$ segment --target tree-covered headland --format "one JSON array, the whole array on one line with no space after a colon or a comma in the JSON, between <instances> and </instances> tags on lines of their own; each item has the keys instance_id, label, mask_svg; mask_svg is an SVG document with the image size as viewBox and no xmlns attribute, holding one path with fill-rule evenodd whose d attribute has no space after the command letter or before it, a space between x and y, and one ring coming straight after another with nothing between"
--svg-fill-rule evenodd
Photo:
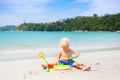
<instances>
[{"instance_id":1,"label":"tree-covered headland","mask_svg":"<svg viewBox=\"0 0 120 80\"><path fill-rule=\"evenodd\" d=\"M107 14L103 16L97 16L97 14L95 14L92 16L78 16L73 18L69 18L62 20L54 22L44 23L26 23L26 22L19 25L19 27L18 25L16 29L18 30L29 31L120 31L120 13L116 14L111 14L109 15Z\"/></svg>"}]
</instances>

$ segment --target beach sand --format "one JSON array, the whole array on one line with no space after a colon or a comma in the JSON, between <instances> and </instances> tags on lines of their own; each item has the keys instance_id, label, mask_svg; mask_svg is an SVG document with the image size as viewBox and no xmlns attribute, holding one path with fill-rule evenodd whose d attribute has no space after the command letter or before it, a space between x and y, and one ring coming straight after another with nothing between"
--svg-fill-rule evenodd
<instances>
[{"instance_id":1,"label":"beach sand","mask_svg":"<svg viewBox=\"0 0 120 80\"><path fill-rule=\"evenodd\" d=\"M120 80L120 50L110 50L108 51L103 51L95 52L85 53L81 55L81 56L76 59L76 61L82 64L88 65L91 66L91 70L89 71L82 71L78 69L72 68L69 70L55 70L55 73L53 74L46 72L42 69L40 65L45 62L43 60L39 58L35 59L29 59L9 61L0 62L0 80ZM56 60L56 58L55 57L51 57L46 59L50 62L55 62Z\"/></svg>"}]
</instances>

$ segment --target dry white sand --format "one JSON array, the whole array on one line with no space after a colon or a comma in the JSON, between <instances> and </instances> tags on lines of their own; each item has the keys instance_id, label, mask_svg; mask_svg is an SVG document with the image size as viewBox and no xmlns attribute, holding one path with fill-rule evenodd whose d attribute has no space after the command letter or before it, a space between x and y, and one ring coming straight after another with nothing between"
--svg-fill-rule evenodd
<instances>
[{"instance_id":1,"label":"dry white sand","mask_svg":"<svg viewBox=\"0 0 120 80\"><path fill-rule=\"evenodd\" d=\"M91 71L83 71L73 68L72 68L69 70L55 70L55 72L54 74L50 74L50 73L44 71L40 66L41 63L45 63L44 62L43 60L38 58L38 59L20 60L12 61L0 62L0 80L120 80L120 50L110 50L112 51L108 51L94 52L82 54L83 55L76 59L77 62L87 65L90 65L92 67ZM53 62L57 60L56 59L55 57L51 58L47 58L47 59L49 62Z\"/></svg>"}]
</instances>

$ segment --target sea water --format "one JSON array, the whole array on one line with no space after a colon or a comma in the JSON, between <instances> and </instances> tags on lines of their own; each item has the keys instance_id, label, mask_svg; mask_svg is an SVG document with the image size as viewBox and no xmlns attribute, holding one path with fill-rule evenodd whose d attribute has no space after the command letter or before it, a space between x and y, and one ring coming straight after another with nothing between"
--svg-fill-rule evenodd
<instances>
[{"instance_id":1,"label":"sea water","mask_svg":"<svg viewBox=\"0 0 120 80\"><path fill-rule=\"evenodd\" d=\"M80 51L84 51L82 52L89 51L87 52L101 50L109 49L107 50L114 49L120 49L120 33L116 32L34 32L30 31L26 32L17 32L3 31L5 32L0 32L0 61L11 60L21 59L32 58L36 58L38 57L37 54L42 51L47 55L45 56L56 56L60 49L59 44L61 38L65 37L69 38L71 43L70 47L75 50Z\"/></svg>"}]
</instances>

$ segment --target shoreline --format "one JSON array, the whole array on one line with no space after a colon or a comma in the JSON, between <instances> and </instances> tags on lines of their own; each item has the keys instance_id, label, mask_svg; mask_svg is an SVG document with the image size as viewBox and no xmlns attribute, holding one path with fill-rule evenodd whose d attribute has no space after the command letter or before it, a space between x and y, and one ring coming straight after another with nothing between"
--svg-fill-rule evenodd
<instances>
[{"instance_id":1,"label":"shoreline","mask_svg":"<svg viewBox=\"0 0 120 80\"><path fill-rule=\"evenodd\" d=\"M9 30L7 31L0 31L1 32L118 32L119 34L120 31L119 30L115 31L93 31L81 30L69 31L28 31L16 30Z\"/></svg>"},{"instance_id":2,"label":"shoreline","mask_svg":"<svg viewBox=\"0 0 120 80\"><path fill-rule=\"evenodd\" d=\"M47 58L52 57L58 56L57 55L57 54L59 50L60 49L53 50L55 51L51 50L51 51L43 49L44 50L38 50L40 49L36 50L36 48L34 53L34 51L30 49L30 52L29 50L25 51L27 50L23 51L25 50L22 51L21 49L19 53L17 53L13 51L11 53L7 54L8 53L2 54L0 54L0 62L12 61L16 60L20 60L25 59L23 60L28 59L34 59L38 58L37 54L42 51L45 53L46 57L49 57ZM100 48L94 49L76 49L77 52L81 54L95 53L96 51L96 53L99 52L116 51L119 51L120 49L120 47L112 47L108 48L102 48L98 49ZM6 51L9 52L11 51ZM18 51L17 49L16 51Z\"/></svg>"},{"instance_id":3,"label":"shoreline","mask_svg":"<svg viewBox=\"0 0 120 80\"><path fill-rule=\"evenodd\" d=\"M58 56L57 55L57 54L59 50L60 49L52 50L51 51L47 49L48 50L42 49L44 50L35 49L35 53L34 50L29 49L31 50L29 51L28 49L27 51L25 50L22 51L21 49L19 53L17 53L13 51L10 52L12 53L7 54L9 53L1 54L0 55L0 62L9 61L9 60L12 61L16 60L29 59L34 59L38 58L37 54L42 51L45 53L46 57L49 57L47 58L52 57ZM77 52L81 54L86 54L91 53L94 52L92 53L97 52L95 53L100 52L113 51L117 51L120 50L120 47L111 47L109 48L102 48L98 49L100 48L94 49L76 49ZM6 51L9 52L11 51ZM18 51L17 49L16 51Z\"/></svg>"}]
</instances>

